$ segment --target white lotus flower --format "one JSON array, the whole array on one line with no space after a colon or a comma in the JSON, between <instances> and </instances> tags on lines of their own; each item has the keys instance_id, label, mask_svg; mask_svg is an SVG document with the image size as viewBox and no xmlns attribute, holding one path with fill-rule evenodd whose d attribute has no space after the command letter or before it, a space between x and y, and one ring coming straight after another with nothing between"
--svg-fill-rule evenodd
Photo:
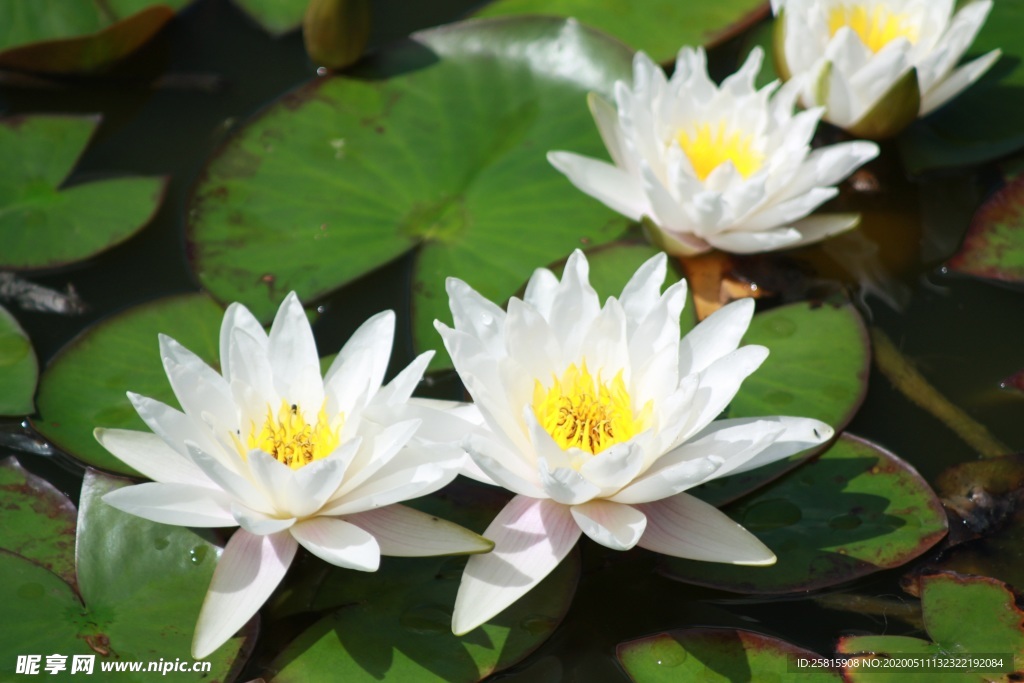
<instances>
[{"instance_id":1,"label":"white lotus flower","mask_svg":"<svg viewBox=\"0 0 1024 683\"><path fill-rule=\"evenodd\" d=\"M202 659L224 643L259 609L285 575L299 545L333 565L375 572L381 555L416 556L486 552L491 543L462 528L397 503L440 489L456 475L464 454L458 450L434 447L417 435L423 417L430 419L435 433L444 415L409 401L432 354L422 354L386 386L381 386L391 352L395 316L390 310L370 318L350 338L322 379L313 333L294 292L282 303L268 336L246 307L234 303L225 313L220 336L221 375L171 338L160 336L162 363L184 413L150 398L129 393L130 400L153 433L97 428L96 437L109 452L154 481L109 492L103 500L117 509L157 522L190 527L241 527L229 540L219 561L196 626L192 656ZM434 433L432 439L452 439L455 435Z\"/></svg>"},{"instance_id":2,"label":"white lotus flower","mask_svg":"<svg viewBox=\"0 0 1024 683\"><path fill-rule=\"evenodd\" d=\"M772 6L776 16L776 60L782 74L802 81L801 98L806 107L826 106L825 119L859 136L879 139L896 134L915 119L937 109L981 77L1001 55L998 49L957 68L957 64L983 25L992 7L992 0L969 1L954 15L954 0L772 0Z\"/></svg>"},{"instance_id":3,"label":"white lotus flower","mask_svg":"<svg viewBox=\"0 0 1024 683\"><path fill-rule=\"evenodd\" d=\"M876 144L860 140L812 150L809 145L822 111L817 109L793 115L797 86L788 84L776 92L777 82L756 91L754 81L764 56L760 48L752 51L742 68L717 87L708 77L704 50L682 49L671 79L643 53L636 53L632 88L621 81L615 83L616 108L594 93L588 98L591 110L614 165L568 152L550 152L547 159L577 187L632 220L644 220L654 242L671 254L692 255L715 248L734 253L762 252L805 245L857 225L857 214L808 215L839 191L833 186L879 152Z\"/></svg>"},{"instance_id":4,"label":"white lotus flower","mask_svg":"<svg viewBox=\"0 0 1024 683\"><path fill-rule=\"evenodd\" d=\"M659 292L667 271L664 253L643 264L617 299L609 298L603 308L588 281L588 263L578 250L569 259L560 283L549 270L537 270L527 285L523 300L511 298L507 314L457 278L447 282L455 329L436 323L457 370L486 423L462 444L489 479L517 494L484 532L496 544L493 553L471 557L462 578L453 615L453 631L460 635L486 621L530 590L565 557L582 533L611 549L626 550L636 545L671 556L758 566L775 562L775 556L761 542L714 507L682 492L711 479L751 469L827 441L834 431L818 420L787 417L712 420L728 405L742 382L768 355L764 346L738 346L753 314L753 300L740 300L717 311L680 341L679 317L685 301L685 281Z\"/></svg>"}]
</instances>

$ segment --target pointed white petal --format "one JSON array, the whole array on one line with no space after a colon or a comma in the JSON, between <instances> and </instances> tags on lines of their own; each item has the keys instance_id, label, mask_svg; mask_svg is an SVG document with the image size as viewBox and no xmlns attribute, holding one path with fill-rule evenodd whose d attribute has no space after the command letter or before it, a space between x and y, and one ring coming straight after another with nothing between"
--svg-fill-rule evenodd
<instances>
[{"instance_id":1,"label":"pointed white petal","mask_svg":"<svg viewBox=\"0 0 1024 683\"><path fill-rule=\"evenodd\" d=\"M297 544L288 532L266 536L255 536L241 528L232 536L219 560L199 616L192 645L192 656L197 659L206 658L225 642L255 614L282 580L295 555Z\"/></svg>"},{"instance_id":2,"label":"pointed white petal","mask_svg":"<svg viewBox=\"0 0 1024 683\"><path fill-rule=\"evenodd\" d=\"M809 216L794 223L793 228L799 232L801 236L799 240L787 246L788 249L814 243L851 229L859 225L861 219L860 214L842 213L840 214L818 214Z\"/></svg>"},{"instance_id":3,"label":"pointed white petal","mask_svg":"<svg viewBox=\"0 0 1024 683\"><path fill-rule=\"evenodd\" d=\"M644 532L647 522L645 515L637 509L630 506L604 500L595 500L570 508L573 518L584 533L596 542L614 550L628 550L636 545Z\"/></svg>"},{"instance_id":4,"label":"pointed white petal","mask_svg":"<svg viewBox=\"0 0 1024 683\"><path fill-rule=\"evenodd\" d=\"M169 446L165 441L155 434L131 430L97 428L94 432L94 436L103 447L122 461L148 478L158 482L203 485L213 485L205 473L189 459Z\"/></svg>"},{"instance_id":5,"label":"pointed white petal","mask_svg":"<svg viewBox=\"0 0 1024 683\"><path fill-rule=\"evenodd\" d=\"M755 303L753 299L741 299L725 306L714 312L688 333L679 343L679 372L681 376L703 371L713 362L738 348L741 340L748 328L754 313Z\"/></svg>"},{"instance_id":6,"label":"pointed white petal","mask_svg":"<svg viewBox=\"0 0 1024 683\"><path fill-rule=\"evenodd\" d=\"M509 450L495 439L482 434L474 434L467 438L464 445L471 458L487 477L497 484L513 492L537 498L545 497L544 491L539 480L536 466L532 466L519 455Z\"/></svg>"},{"instance_id":7,"label":"pointed white petal","mask_svg":"<svg viewBox=\"0 0 1024 683\"><path fill-rule=\"evenodd\" d=\"M104 502L113 507L133 515L156 522L178 526L201 527L225 527L237 525L230 511L231 498L219 490L179 483L144 483L119 489L106 494L103 498Z\"/></svg>"},{"instance_id":8,"label":"pointed white petal","mask_svg":"<svg viewBox=\"0 0 1024 683\"><path fill-rule=\"evenodd\" d=\"M996 49L956 69L948 77L925 94L922 99L920 111L920 115L923 116L935 111L983 76L1001 56L1001 51Z\"/></svg>"},{"instance_id":9,"label":"pointed white petal","mask_svg":"<svg viewBox=\"0 0 1024 683\"><path fill-rule=\"evenodd\" d=\"M640 266L624 287L619 301L629 320L633 323L634 327L644 320L655 308L661 302L661 287L667 274L667 256L661 252Z\"/></svg>"},{"instance_id":10,"label":"pointed white petal","mask_svg":"<svg viewBox=\"0 0 1024 683\"><path fill-rule=\"evenodd\" d=\"M491 551L494 543L458 525L400 504L396 504L348 516L344 520L372 534L379 545L381 555L408 557L473 554Z\"/></svg>"},{"instance_id":11,"label":"pointed white petal","mask_svg":"<svg viewBox=\"0 0 1024 683\"><path fill-rule=\"evenodd\" d=\"M237 416L229 384L200 358L170 337L160 334L159 339L161 356L165 370L179 404L185 413L199 418L204 412L214 414L220 422L234 428L237 422Z\"/></svg>"},{"instance_id":12,"label":"pointed white petal","mask_svg":"<svg viewBox=\"0 0 1024 683\"><path fill-rule=\"evenodd\" d=\"M630 441L614 445L589 459L580 468L580 473L586 480L600 488L604 495L612 494L631 482L637 475L645 464L645 456L643 448L637 443L638 437Z\"/></svg>"},{"instance_id":13,"label":"pointed white petal","mask_svg":"<svg viewBox=\"0 0 1024 683\"><path fill-rule=\"evenodd\" d=\"M549 163L566 176L576 188L601 202L613 210L633 220L639 220L641 216L648 212L648 204L642 184L638 178L615 166L603 161L564 151L551 151L547 156Z\"/></svg>"},{"instance_id":14,"label":"pointed white petal","mask_svg":"<svg viewBox=\"0 0 1024 683\"><path fill-rule=\"evenodd\" d=\"M368 394L374 393L380 388L390 359L394 335L395 316L393 311L387 310L372 316L357 329L341 349L322 380L328 404L328 413L342 412L348 415L357 407L361 407Z\"/></svg>"},{"instance_id":15,"label":"pointed white petal","mask_svg":"<svg viewBox=\"0 0 1024 683\"><path fill-rule=\"evenodd\" d=\"M560 563L576 543L581 532L567 507L551 501L517 496L497 515L484 534L496 544L491 553L472 556L466 565L454 606L452 629L456 635L462 635L491 619L532 589Z\"/></svg>"},{"instance_id":16,"label":"pointed white petal","mask_svg":"<svg viewBox=\"0 0 1024 683\"><path fill-rule=\"evenodd\" d=\"M362 528L343 520L326 517L314 517L298 523L289 530L292 536L302 545L319 558L337 566L364 571L377 571L380 561L380 549L374 537Z\"/></svg>"},{"instance_id":17,"label":"pointed white petal","mask_svg":"<svg viewBox=\"0 0 1024 683\"><path fill-rule=\"evenodd\" d=\"M261 353L266 354L268 343L267 336L260 324L246 307L237 303L233 303L226 309L220 331L219 354L222 375L229 384L234 378L231 366L230 358L231 338L239 331L244 331L254 339L258 340Z\"/></svg>"},{"instance_id":18,"label":"pointed white petal","mask_svg":"<svg viewBox=\"0 0 1024 683\"><path fill-rule=\"evenodd\" d=\"M726 454L722 454L725 461L721 473L716 474L716 478L728 474L738 474L777 461L826 442L834 436L834 429L827 424L813 418L787 417L764 417L762 418L737 418L717 420L690 440L694 443L699 443L710 436L731 433L730 440L742 439L752 441L756 440L757 431L772 432L770 442L748 458L740 457L741 462L734 462L734 458ZM745 436L741 430L750 430Z\"/></svg>"},{"instance_id":19,"label":"pointed white petal","mask_svg":"<svg viewBox=\"0 0 1024 683\"><path fill-rule=\"evenodd\" d=\"M251 482L237 473L225 467L217 460L191 442L186 442L191 460L197 465L214 484L248 507L264 513L271 513L273 509L272 501L258 488Z\"/></svg>"},{"instance_id":20,"label":"pointed white petal","mask_svg":"<svg viewBox=\"0 0 1024 683\"><path fill-rule=\"evenodd\" d=\"M258 512L234 501L231 506L231 512L238 525L251 534L262 536L282 532L292 527L297 521L295 517L277 517Z\"/></svg>"},{"instance_id":21,"label":"pointed white petal","mask_svg":"<svg viewBox=\"0 0 1024 683\"><path fill-rule=\"evenodd\" d=\"M299 405L306 414L308 420L315 417L323 402L323 384L320 373L319 358L312 330L297 295L292 291L286 296L279 309L270 330L268 353L275 386L279 395L292 403Z\"/></svg>"},{"instance_id":22,"label":"pointed white petal","mask_svg":"<svg viewBox=\"0 0 1024 683\"><path fill-rule=\"evenodd\" d=\"M619 492L607 499L613 502L627 504L645 503L669 497L691 488L713 477L714 472L723 464L720 459L706 455L685 460L669 461L649 470Z\"/></svg>"}]
</instances>

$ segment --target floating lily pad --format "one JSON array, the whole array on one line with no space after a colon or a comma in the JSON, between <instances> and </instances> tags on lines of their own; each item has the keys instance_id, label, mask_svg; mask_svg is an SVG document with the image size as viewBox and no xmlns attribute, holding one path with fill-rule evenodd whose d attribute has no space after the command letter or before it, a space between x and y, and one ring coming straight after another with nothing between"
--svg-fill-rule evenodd
<instances>
[{"instance_id":1,"label":"floating lily pad","mask_svg":"<svg viewBox=\"0 0 1024 683\"><path fill-rule=\"evenodd\" d=\"M239 131L212 160L195 192L188 235L192 263L201 282L220 301L243 301L263 320L269 319L286 293L293 289L310 302L420 245L413 284L414 336L420 348L442 348L432 320L450 318L444 286L446 276L461 277L492 300L503 301L521 287L535 268L566 256L574 247L608 242L622 232L628 222L574 189L563 176L548 165L544 153L557 147L598 155L604 148L586 105L587 91L609 92L614 79L629 77L630 52L610 39L571 22L549 19L475 21L423 32L368 61L357 75L323 77L284 97Z\"/></svg>"},{"instance_id":2,"label":"floating lily pad","mask_svg":"<svg viewBox=\"0 0 1024 683\"><path fill-rule=\"evenodd\" d=\"M383 558L381 568L373 574L332 568L313 598L310 609L337 608L294 640L269 668L277 672L273 683L316 683L342 680L353 683L383 680L450 683L475 682L520 660L548 637L563 618L574 593L580 570L579 551L575 551L531 592L489 622L460 638L451 633L452 608L466 557ZM498 490L458 482L440 493L413 502L418 508L481 532L508 499L508 495Z\"/></svg>"},{"instance_id":3,"label":"floating lily pad","mask_svg":"<svg viewBox=\"0 0 1024 683\"><path fill-rule=\"evenodd\" d=\"M576 18L582 22L616 37L632 47L644 51L656 61L665 62L673 59L682 45L716 45L738 34L767 15L769 9L762 0L728 0L716 2L680 2L672 0L646 0L630 2L619 0L496 0L477 12L476 16L487 17L513 15L547 15Z\"/></svg>"},{"instance_id":4,"label":"floating lily pad","mask_svg":"<svg viewBox=\"0 0 1024 683\"><path fill-rule=\"evenodd\" d=\"M948 266L951 270L979 277L1010 283L1024 283L1024 178L1017 178L1006 185L985 203L975 214L960 251L949 261Z\"/></svg>"},{"instance_id":5,"label":"floating lily pad","mask_svg":"<svg viewBox=\"0 0 1024 683\"><path fill-rule=\"evenodd\" d=\"M696 628L677 630L623 643L617 647L617 657L634 683L673 683L684 680L711 683L731 683L739 681L782 681L799 672L799 680L808 683L838 683L843 679L837 674L827 670L793 670L790 663L797 658L817 658L819 655L779 639L749 631L735 629Z\"/></svg>"},{"instance_id":6,"label":"floating lily pad","mask_svg":"<svg viewBox=\"0 0 1024 683\"><path fill-rule=\"evenodd\" d=\"M947 662L961 654L989 660L986 655L1003 655L1004 666L987 668L968 664L959 671L947 669L937 673L937 669L916 671L905 667L890 671L869 666L864 662L845 669L847 680L877 683L911 683L933 681L939 678L945 683L993 683L1019 680L1024 668L1014 667L1014 657L1020 667L1024 664L1024 613L1017 605L1018 598L1008 586L991 578L962 576L954 573L941 573L922 579L921 601L925 628L934 642L903 636L859 636L840 639L837 651L850 654L868 653L860 659L897 657L901 654L931 655Z\"/></svg>"},{"instance_id":7,"label":"floating lily pad","mask_svg":"<svg viewBox=\"0 0 1024 683\"><path fill-rule=\"evenodd\" d=\"M981 163L1004 156L1024 146L1024 136L1018 112L1024 107L1024 46L1019 39L1024 27L1024 6L1020 2L996 2L966 58L972 59L999 47L1003 53L999 60L981 80L970 86L945 106L911 126L901 137L900 144L905 163L911 172L917 174L925 171Z\"/></svg>"},{"instance_id":8,"label":"floating lily pad","mask_svg":"<svg viewBox=\"0 0 1024 683\"><path fill-rule=\"evenodd\" d=\"M731 591L760 594L774 594L812 590L841 583L876 571L903 565L937 543L946 533L946 514L932 491L912 467L895 456L866 441L845 434L821 456L723 510L753 533L778 555L778 563L769 567L745 567L667 558L662 572L671 578Z\"/></svg>"},{"instance_id":9,"label":"floating lily pad","mask_svg":"<svg viewBox=\"0 0 1024 683\"><path fill-rule=\"evenodd\" d=\"M242 10L271 34L278 35L300 28L309 0L234 0L235 4L239 6Z\"/></svg>"},{"instance_id":10,"label":"floating lily pad","mask_svg":"<svg viewBox=\"0 0 1024 683\"><path fill-rule=\"evenodd\" d=\"M133 308L97 324L65 346L51 361L42 376L38 401L39 416L32 420L34 428L60 448L89 464L114 472L138 476L136 472L110 454L95 441L92 431L97 427L148 430L126 397L126 392L131 391L177 405L160 360L157 334L162 333L175 339L212 365L217 361L222 310L206 295L184 295L164 299Z\"/></svg>"},{"instance_id":11,"label":"floating lily pad","mask_svg":"<svg viewBox=\"0 0 1024 683\"><path fill-rule=\"evenodd\" d=\"M0 177L0 240L5 245L0 254L0 269L26 269L49 268L85 259L123 241L140 230L153 216L163 197L166 180L161 178L119 178L66 186L64 182L98 125L97 118L53 116L0 118L0 155L5 161Z\"/></svg>"},{"instance_id":12,"label":"floating lily pad","mask_svg":"<svg viewBox=\"0 0 1024 683\"><path fill-rule=\"evenodd\" d=\"M70 500L48 482L25 470L13 456L0 461L0 507L3 511L4 524L0 524L0 548L28 559L51 571L73 586L76 582L74 553L77 512Z\"/></svg>"},{"instance_id":13,"label":"floating lily pad","mask_svg":"<svg viewBox=\"0 0 1024 683\"><path fill-rule=\"evenodd\" d=\"M146 43L175 15L173 10L187 4L188 0L105 0L66 2L59 0L33 0L29 2L15 1L0 4L0 67L17 70L52 74L101 72Z\"/></svg>"},{"instance_id":14,"label":"floating lily pad","mask_svg":"<svg viewBox=\"0 0 1024 683\"><path fill-rule=\"evenodd\" d=\"M870 368L870 346L863 320L853 306L814 305L800 303L780 307L754 316L743 343L765 345L771 352L763 365L746 379L727 411L727 417L734 418L782 415L817 418L829 424L838 432L846 426L864 400ZM814 452L808 451L735 476L714 480L694 492L712 504L721 505L731 501L794 468Z\"/></svg>"},{"instance_id":15,"label":"floating lily pad","mask_svg":"<svg viewBox=\"0 0 1024 683\"><path fill-rule=\"evenodd\" d=\"M7 310L0 306L0 415L24 415L34 411L33 399L38 378L38 362L28 337L17 321Z\"/></svg>"}]
</instances>

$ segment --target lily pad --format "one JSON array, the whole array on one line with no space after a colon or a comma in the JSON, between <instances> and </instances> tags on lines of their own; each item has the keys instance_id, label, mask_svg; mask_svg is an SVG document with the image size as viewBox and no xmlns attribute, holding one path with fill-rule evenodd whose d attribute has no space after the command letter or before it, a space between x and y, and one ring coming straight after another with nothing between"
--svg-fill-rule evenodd
<instances>
[{"instance_id":1,"label":"lily pad","mask_svg":"<svg viewBox=\"0 0 1024 683\"><path fill-rule=\"evenodd\" d=\"M871 356L868 336L862 319L852 305L834 306L799 303L779 307L754 316L743 343L765 345L771 352L763 365L746 380L727 410L726 417L733 418L782 415L816 418L828 423L839 433L849 422L866 396ZM703 499L717 506L730 502L793 469L815 451L807 451L745 473L712 481L694 492Z\"/></svg>"},{"instance_id":2,"label":"lily pad","mask_svg":"<svg viewBox=\"0 0 1024 683\"><path fill-rule=\"evenodd\" d=\"M661 573L674 579L737 592L760 594L776 594L813 590L845 582L880 570L902 565L929 549L946 534L946 514L934 493L910 465L872 443L844 433L832 447L816 459L724 509L727 514L748 529L777 554L778 562L771 567L745 567L667 558Z\"/></svg>"},{"instance_id":3,"label":"lily pad","mask_svg":"<svg viewBox=\"0 0 1024 683\"><path fill-rule=\"evenodd\" d=\"M121 178L67 185L65 180L99 124L96 117L37 116L0 119L0 155L6 161L0 175L0 240L5 245L0 254L0 269L27 269L50 268L85 259L127 239L149 222L163 198L166 182L164 178Z\"/></svg>"},{"instance_id":4,"label":"lily pad","mask_svg":"<svg viewBox=\"0 0 1024 683\"><path fill-rule=\"evenodd\" d=\"M301 26L308 0L234 0L235 4L239 6L242 10L271 34L278 35L297 29Z\"/></svg>"},{"instance_id":5,"label":"lily pad","mask_svg":"<svg viewBox=\"0 0 1024 683\"><path fill-rule=\"evenodd\" d=\"M960 250L948 263L949 270L998 281L1019 284L1024 283L1024 176L1012 181L1001 189L976 212Z\"/></svg>"},{"instance_id":6,"label":"lily pad","mask_svg":"<svg viewBox=\"0 0 1024 683\"><path fill-rule=\"evenodd\" d=\"M460 276L492 300L503 301L513 294L537 267L564 257L576 246L608 242L624 231L627 221L577 191L544 158L548 149L565 148L598 155L604 147L585 104L588 90L608 93L615 79L629 77L631 52L610 39L571 22L538 18L467 22L420 33L364 62L358 74L321 78L280 99L238 132L213 158L195 192L188 234L192 264L202 284L220 301L244 301L260 319L269 320L286 292L293 290L310 302L420 245L413 282L414 336L420 348L442 348L432 320L449 318L444 277Z\"/></svg>"},{"instance_id":7,"label":"lily pad","mask_svg":"<svg viewBox=\"0 0 1024 683\"><path fill-rule=\"evenodd\" d=\"M18 322L7 310L0 306L0 415L24 415L34 411L33 399L38 378L38 362L30 341Z\"/></svg>"},{"instance_id":8,"label":"lily pad","mask_svg":"<svg viewBox=\"0 0 1024 683\"><path fill-rule=\"evenodd\" d=\"M768 8L762 0L729 0L714 2L681 2L670 0L645 0L630 2L619 0L496 0L478 11L475 16L486 17L529 14L573 17L588 25L603 31L646 53L657 62L666 62L673 59L682 45L697 45L714 46L740 33L768 15Z\"/></svg>"},{"instance_id":9,"label":"lily pad","mask_svg":"<svg viewBox=\"0 0 1024 683\"><path fill-rule=\"evenodd\" d=\"M163 299L127 310L90 328L59 351L46 368L41 379L38 401L39 416L32 420L34 428L58 447L89 464L114 472L138 476L136 472L110 454L95 441L92 431L97 427L148 430L126 397L127 390L177 405L161 364L158 346L158 334L163 333L175 339L212 365L217 361L222 310L206 295L183 295Z\"/></svg>"},{"instance_id":10,"label":"lily pad","mask_svg":"<svg viewBox=\"0 0 1024 683\"><path fill-rule=\"evenodd\" d=\"M550 636L568 610L580 572L579 551L573 551L557 569L520 600L483 626L460 638L451 633L452 608L466 558L384 558L380 570L370 574L332 568L313 598L310 609L336 608L293 641L269 668L277 672L272 683L357 681L475 682L520 660ZM457 481L443 492L413 502L417 508L481 532L509 498L503 491Z\"/></svg>"},{"instance_id":11,"label":"lily pad","mask_svg":"<svg viewBox=\"0 0 1024 683\"><path fill-rule=\"evenodd\" d=\"M957 670L946 668L937 677L936 670L916 670L903 667L892 671L871 667L863 661L859 665L847 667L845 673L848 680L854 683L861 681L876 683L932 681L939 677L945 683L993 683L1019 680L1024 668L1014 667L1014 657L1018 663L1024 662L1024 613L1017 605L1018 598L1008 586L992 578L963 576L953 573L939 573L922 580L921 602L925 627L933 642L905 636L859 636L840 639L837 650L849 654L869 653L860 658L866 660L912 654L919 656L934 656L941 662L951 662L959 655L970 655L984 660L1002 654L1003 665L996 667L968 665Z\"/></svg>"},{"instance_id":12,"label":"lily pad","mask_svg":"<svg viewBox=\"0 0 1024 683\"><path fill-rule=\"evenodd\" d=\"M794 669L791 665L800 658L817 659L819 655L782 640L750 631L735 629L695 628L677 630L619 644L616 655L634 683L673 683L684 680L711 683L730 683L738 681L781 681L796 673L800 673L799 680L808 683L839 683L842 679L838 674L828 670Z\"/></svg>"},{"instance_id":13,"label":"lily pad","mask_svg":"<svg viewBox=\"0 0 1024 683\"><path fill-rule=\"evenodd\" d=\"M0 507L4 512L4 522L0 527L0 549L17 554L42 566L73 586L76 582L74 553L77 512L71 501L47 481L25 470L13 456L0 461Z\"/></svg>"}]
</instances>

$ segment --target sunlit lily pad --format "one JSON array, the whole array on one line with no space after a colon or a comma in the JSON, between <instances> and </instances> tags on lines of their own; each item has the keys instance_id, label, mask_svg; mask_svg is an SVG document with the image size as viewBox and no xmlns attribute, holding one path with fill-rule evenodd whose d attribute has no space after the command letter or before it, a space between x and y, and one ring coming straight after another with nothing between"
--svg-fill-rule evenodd
<instances>
[{"instance_id":1,"label":"sunlit lily pad","mask_svg":"<svg viewBox=\"0 0 1024 683\"><path fill-rule=\"evenodd\" d=\"M629 76L630 54L624 47L575 23L549 19L516 19L465 23L422 32L369 60L356 76L323 77L284 97L240 130L212 160L195 192L188 233L192 263L200 280L219 301L243 301L263 320L270 318L287 291L294 290L308 303L420 245L413 283L414 335L420 348L441 348L432 320L449 318L443 280L449 275L462 278L493 300L503 301L513 294L537 267L565 257L574 247L604 243L622 233L627 221L574 189L544 158L555 146L598 155L603 147L586 105L587 91L608 92L615 79Z\"/></svg>"},{"instance_id":2,"label":"sunlit lily pad","mask_svg":"<svg viewBox=\"0 0 1024 683\"><path fill-rule=\"evenodd\" d=\"M14 553L34 562L58 575L63 580L72 585L76 583L74 553L77 512L71 501L47 481L25 470L14 457L8 457L0 462L0 508L3 512L3 522L0 526L0 549Z\"/></svg>"},{"instance_id":3,"label":"sunlit lily pad","mask_svg":"<svg viewBox=\"0 0 1024 683\"><path fill-rule=\"evenodd\" d=\"M576 18L582 22L616 37L636 49L646 51L655 61L664 62L672 60L682 45L715 45L741 32L765 16L768 8L762 0L729 0L714 2L681 2L673 0L645 0L629 2L618 0L498 0L485 6L475 16L494 16L536 14Z\"/></svg>"},{"instance_id":4,"label":"sunlit lily pad","mask_svg":"<svg viewBox=\"0 0 1024 683\"><path fill-rule=\"evenodd\" d=\"M957 671L949 669L943 671L902 669L892 671L864 666L849 666L845 671L848 680L854 683L861 681L876 683L912 683L941 680L945 683L993 683L1019 680L1024 671L1024 613L1017 605L1019 599L1008 586L991 578L962 576L954 573L940 573L923 579L921 599L925 627L933 642L905 636L859 636L840 639L837 651L850 654L867 653L866 659L904 654L933 655L947 662L959 655L970 655L988 659L993 655L1003 655L1004 664L1002 670L968 665Z\"/></svg>"},{"instance_id":5,"label":"sunlit lily pad","mask_svg":"<svg viewBox=\"0 0 1024 683\"><path fill-rule=\"evenodd\" d=\"M452 608L466 558L384 558L380 570L369 574L334 568L312 598L311 609L337 608L295 639L273 663L273 683L366 682L383 680L456 683L480 681L491 673L514 664L544 641L561 621L572 599L580 569L579 553L574 551L555 571L519 601L486 624L460 638L451 633ZM496 489L458 483L441 493L413 502L418 508L481 532L509 497Z\"/></svg>"},{"instance_id":6,"label":"sunlit lily pad","mask_svg":"<svg viewBox=\"0 0 1024 683\"><path fill-rule=\"evenodd\" d=\"M773 594L812 590L841 583L879 570L899 566L922 554L946 534L946 515L936 496L912 467L895 456L866 441L844 434L829 450L816 459L724 509L727 514L757 536L779 557L775 565L768 567L747 567L668 559L662 573L675 579L738 592Z\"/></svg>"},{"instance_id":7,"label":"sunlit lily pad","mask_svg":"<svg viewBox=\"0 0 1024 683\"><path fill-rule=\"evenodd\" d=\"M739 681L782 681L799 672L799 681L809 683L837 683L843 679L835 672L809 669L796 671L789 667L793 658L817 658L817 654L776 638L744 630L705 628L696 628L672 631L620 644L617 649L617 657L634 683L674 683L680 681L700 681L708 683L733 683Z\"/></svg>"},{"instance_id":8,"label":"sunlit lily pad","mask_svg":"<svg viewBox=\"0 0 1024 683\"><path fill-rule=\"evenodd\" d=\"M114 472L133 475L138 474L105 450L92 438L95 427L148 430L125 396L129 390L177 406L163 369L158 348L158 334L163 333L177 340L212 365L217 361L219 329L223 312L209 297L202 295L184 295L164 299L131 309L97 324L65 346L50 362L42 375L38 400L39 416L33 419L33 426L54 444L89 464Z\"/></svg>"},{"instance_id":9,"label":"sunlit lily pad","mask_svg":"<svg viewBox=\"0 0 1024 683\"><path fill-rule=\"evenodd\" d=\"M26 334L17 321L7 310L0 306L0 415L24 415L34 411L33 399L38 377L38 363L32 346Z\"/></svg>"},{"instance_id":10,"label":"sunlit lily pad","mask_svg":"<svg viewBox=\"0 0 1024 683\"><path fill-rule=\"evenodd\" d=\"M125 240L143 227L151 218L162 200L166 180L161 178L117 178L68 185L64 182L99 124L96 118L53 116L0 118L0 156L5 160L0 175L0 241L5 246L0 252L0 269L26 269L49 268L85 259Z\"/></svg>"},{"instance_id":11,"label":"sunlit lily pad","mask_svg":"<svg viewBox=\"0 0 1024 683\"><path fill-rule=\"evenodd\" d=\"M953 271L999 281L1019 284L1024 282L1024 178L1017 178L1001 189L977 211L959 252L949 261L948 266Z\"/></svg>"}]
</instances>

